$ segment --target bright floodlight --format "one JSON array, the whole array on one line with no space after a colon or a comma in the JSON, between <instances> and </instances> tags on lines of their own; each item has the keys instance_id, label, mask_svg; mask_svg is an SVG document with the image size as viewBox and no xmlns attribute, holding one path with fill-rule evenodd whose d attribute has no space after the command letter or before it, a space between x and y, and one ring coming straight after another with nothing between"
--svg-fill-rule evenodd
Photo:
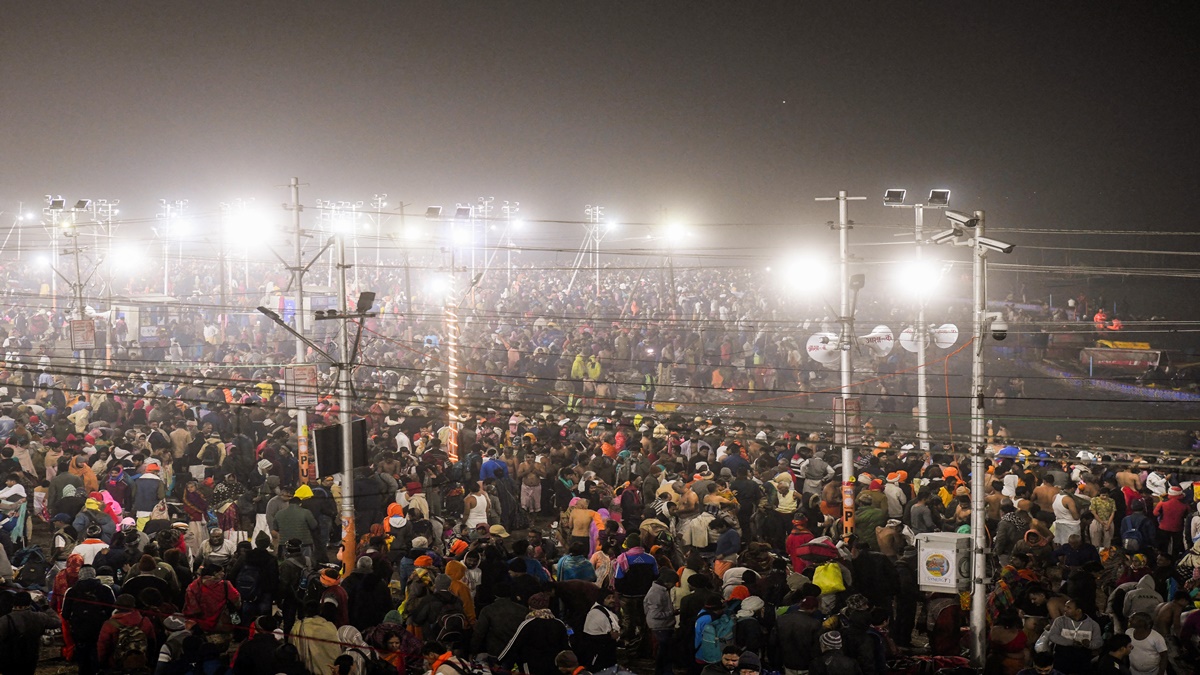
<instances>
[{"instance_id":1,"label":"bright floodlight","mask_svg":"<svg viewBox=\"0 0 1200 675\"><path fill-rule=\"evenodd\" d=\"M930 191L929 197L927 201L927 206L936 207L944 207L948 205L951 191L947 189L935 189Z\"/></svg>"},{"instance_id":2,"label":"bright floodlight","mask_svg":"<svg viewBox=\"0 0 1200 675\"><path fill-rule=\"evenodd\" d=\"M88 199L81 199L77 201L74 207L74 210L89 210L91 206L92 200Z\"/></svg>"},{"instance_id":3,"label":"bright floodlight","mask_svg":"<svg viewBox=\"0 0 1200 675\"><path fill-rule=\"evenodd\" d=\"M883 199L885 205L899 205L904 203L906 196L906 189L886 189Z\"/></svg>"},{"instance_id":4,"label":"bright floodlight","mask_svg":"<svg viewBox=\"0 0 1200 675\"><path fill-rule=\"evenodd\" d=\"M453 243L457 246L468 246L472 245L474 240L473 233L468 227L461 227L460 228L456 228L453 234Z\"/></svg>"},{"instance_id":5,"label":"bright floodlight","mask_svg":"<svg viewBox=\"0 0 1200 675\"><path fill-rule=\"evenodd\" d=\"M133 273L144 266L144 251L138 246L127 243L115 243L107 260L107 266L112 273L117 274Z\"/></svg>"},{"instance_id":6,"label":"bright floodlight","mask_svg":"<svg viewBox=\"0 0 1200 675\"><path fill-rule=\"evenodd\" d=\"M780 278L787 291L801 295L809 295L818 294L830 287L835 279L836 273L827 260L817 253L813 252L791 254L780 267Z\"/></svg>"},{"instance_id":7,"label":"bright floodlight","mask_svg":"<svg viewBox=\"0 0 1200 675\"><path fill-rule=\"evenodd\" d=\"M445 295L451 288L450 280L448 276L443 274L434 274L427 279L425 286L428 293L433 296Z\"/></svg>"},{"instance_id":8,"label":"bright floodlight","mask_svg":"<svg viewBox=\"0 0 1200 675\"><path fill-rule=\"evenodd\" d=\"M39 268L47 268L50 264L50 259L49 255L45 254L40 254L35 256L33 260L35 266Z\"/></svg>"},{"instance_id":9,"label":"bright floodlight","mask_svg":"<svg viewBox=\"0 0 1200 675\"><path fill-rule=\"evenodd\" d=\"M437 219L441 218L442 214L442 206L431 206L426 209L425 217L428 219Z\"/></svg>"},{"instance_id":10,"label":"bright floodlight","mask_svg":"<svg viewBox=\"0 0 1200 675\"><path fill-rule=\"evenodd\" d=\"M459 205L461 206L456 207L455 214L455 219L460 220L466 220L470 219L472 211L471 207L467 206L463 206Z\"/></svg>"},{"instance_id":11,"label":"bright floodlight","mask_svg":"<svg viewBox=\"0 0 1200 675\"><path fill-rule=\"evenodd\" d=\"M606 231L612 231L616 230L619 226L619 222L615 220L609 220L606 224Z\"/></svg>"},{"instance_id":12,"label":"bright floodlight","mask_svg":"<svg viewBox=\"0 0 1200 675\"><path fill-rule=\"evenodd\" d=\"M50 199L49 210L54 211L61 211L65 209L65 200L61 198L55 198L51 200Z\"/></svg>"},{"instance_id":13,"label":"bright floodlight","mask_svg":"<svg viewBox=\"0 0 1200 675\"><path fill-rule=\"evenodd\" d=\"M896 267L893 282L900 291L911 297L921 297L928 296L939 284L941 280L941 268L938 262L927 260L910 260L899 263Z\"/></svg>"},{"instance_id":14,"label":"bright floodlight","mask_svg":"<svg viewBox=\"0 0 1200 675\"><path fill-rule=\"evenodd\" d=\"M668 223L664 231L664 235L668 246L674 246L689 235L688 230L684 224L677 222Z\"/></svg>"}]
</instances>

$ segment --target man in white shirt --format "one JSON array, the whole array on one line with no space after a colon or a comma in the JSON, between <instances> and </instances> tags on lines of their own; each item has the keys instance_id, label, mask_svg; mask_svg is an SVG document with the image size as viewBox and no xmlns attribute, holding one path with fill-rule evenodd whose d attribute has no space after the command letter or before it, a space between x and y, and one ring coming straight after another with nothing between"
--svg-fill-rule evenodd
<instances>
[{"instance_id":1,"label":"man in white shirt","mask_svg":"<svg viewBox=\"0 0 1200 675\"><path fill-rule=\"evenodd\" d=\"M581 664L594 672L616 665L617 646L621 631L618 615L615 610L619 603L619 594L612 593L592 606L585 618L578 656Z\"/></svg>"},{"instance_id":2,"label":"man in white shirt","mask_svg":"<svg viewBox=\"0 0 1200 675\"><path fill-rule=\"evenodd\" d=\"M86 533L86 538L75 546L73 552L82 556L84 560L84 564L92 565L96 555L110 548L101 538L101 528L95 524L87 528Z\"/></svg>"}]
</instances>

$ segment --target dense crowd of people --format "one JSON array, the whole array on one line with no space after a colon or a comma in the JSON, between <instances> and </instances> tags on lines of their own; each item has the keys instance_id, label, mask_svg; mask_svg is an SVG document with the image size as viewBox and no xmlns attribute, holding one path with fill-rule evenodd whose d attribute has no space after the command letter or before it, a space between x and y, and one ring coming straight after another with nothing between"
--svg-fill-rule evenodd
<instances>
[{"instance_id":1,"label":"dense crowd of people","mask_svg":"<svg viewBox=\"0 0 1200 675\"><path fill-rule=\"evenodd\" d=\"M918 540L927 533L969 533L972 510L970 464L961 446L916 447L901 404L909 385L900 353L869 363L875 407L853 448L853 532L843 529L842 454L827 434L766 403L773 397L818 389L826 371L805 356L796 312L759 278L741 270L677 271L678 280L613 271L598 290L570 274L517 269L510 284L502 272L490 274L462 296L460 415L448 415L448 334L438 298L413 298L426 313L412 312L403 273L364 273L363 286L378 290L378 316L366 321L352 413L366 419L368 464L301 481L296 424L282 375L295 341L255 312L221 314L188 302L150 333L110 313L111 357L82 388L80 366L61 352L62 315L17 304L6 314L0 412L1 575L10 582L0 601L1 673L31 673L50 644L81 672L354 674L516 672L574 675L635 669L703 675L768 672L848 675L964 668L969 596L921 590ZM1108 453L1094 446L1020 444L999 424L989 431L983 499L991 557L987 670L1004 675L1112 671L1148 675L1182 667L1197 655L1200 529L1190 465L1179 458ZM339 502L349 480L359 538L353 560L342 554ZM230 284L238 306L278 303L287 277L274 277L255 290ZM193 300L211 296L212 270L198 266L179 273L174 291ZM338 422L337 399L322 395L309 420L315 428ZM1020 380L994 384L997 397L1021 395ZM149 276L124 290L150 290L159 280ZM332 335L316 333L326 352L338 354Z\"/></svg>"}]
</instances>

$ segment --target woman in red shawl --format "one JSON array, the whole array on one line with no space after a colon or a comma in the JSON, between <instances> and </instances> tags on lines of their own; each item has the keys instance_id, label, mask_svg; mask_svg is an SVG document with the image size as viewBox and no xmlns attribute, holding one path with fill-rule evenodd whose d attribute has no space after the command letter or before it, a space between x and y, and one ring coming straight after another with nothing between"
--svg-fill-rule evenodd
<instances>
[{"instance_id":1,"label":"woman in red shawl","mask_svg":"<svg viewBox=\"0 0 1200 675\"><path fill-rule=\"evenodd\" d=\"M55 578L52 591L53 599L53 606L56 612L61 611L64 596L67 590L78 582L80 569L84 564L84 559L82 555L74 553L68 556L65 568Z\"/></svg>"},{"instance_id":2,"label":"woman in red shawl","mask_svg":"<svg viewBox=\"0 0 1200 675\"><path fill-rule=\"evenodd\" d=\"M74 553L68 556L65 567L55 578L52 590L52 605L55 611L61 613L64 597L68 589L78 583L80 570L84 564L84 559L82 555ZM68 622L64 621L62 627L63 646L62 651L63 657L69 661L74 657L74 643L71 637Z\"/></svg>"}]
</instances>

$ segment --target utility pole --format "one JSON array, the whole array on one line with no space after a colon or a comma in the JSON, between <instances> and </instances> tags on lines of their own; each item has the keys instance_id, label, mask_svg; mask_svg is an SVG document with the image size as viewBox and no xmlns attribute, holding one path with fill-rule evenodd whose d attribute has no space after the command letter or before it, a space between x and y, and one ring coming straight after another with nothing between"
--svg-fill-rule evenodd
<instances>
[{"instance_id":1,"label":"utility pole","mask_svg":"<svg viewBox=\"0 0 1200 675\"><path fill-rule=\"evenodd\" d=\"M75 279L73 285L76 318L82 321L86 320L84 305L84 279L82 273L81 256L81 246L79 241L75 210L72 211L70 223L65 226L64 236L71 237L74 246L69 252L73 253L75 272ZM80 369L80 391L84 393L89 391L89 380L88 375L87 348L78 349Z\"/></svg>"},{"instance_id":2,"label":"utility pole","mask_svg":"<svg viewBox=\"0 0 1200 675\"><path fill-rule=\"evenodd\" d=\"M505 217L506 222L505 229L505 242L507 261L507 286L511 293L512 277L512 247L511 232L513 225L513 217L520 209L518 201L510 202L506 200L501 207Z\"/></svg>"},{"instance_id":3,"label":"utility pole","mask_svg":"<svg viewBox=\"0 0 1200 675\"><path fill-rule=\"evenodd\" d=\"M383 235L382 230L382 208L386 206L387 193L376 193L371 203L376 213L375 221L376 229L376 274L378 274L381 263L381 252Z\"/></svg>"},{"instance_id":4,"label":"utility pole","mask_svg":"<svg viewBox=\"0 0 1200 675\"><path fill-rule=\"evenodd\" d=\"M294 244L296 263L294 270L295 304L296 351L294 361L296 365L303 365L306 360L306 351L303 339L305 316L303 282L305 267L303 256L303 234L300 214L303 209L299 200L299 191L300 185L296 176L290 181L292 218L295 235ZM300 483L305 484L311 481L308 433L307 408L297 404L297 453L300 470Z\"/></svg>"},{"instance_id":5,"label":"utility pole","mask_svg":"<svg viewBox=\"0 0 1200 675\"><path fill-rule=\"evenodd\" d=\"M849 266L849 242L848 233L851 228L848 218L848 201L866 200L866 197L848 197L846 190L839 190L837 197L816 197L815 201L838 201L839 218L835 228L839 233L840 320L841 336L839 341L840 357L840 376L842 407L841 429L843 434L842 465L843 500L852 490L854 477L853 468L853 450L850 446L849 412L848 408L851 397L852 367L853 316L851 312ZM843 507L843 532L848 537L853 531L853 519L846 512L852 512L847 504Z\"/></svg>"},{"instance_id":6,"label":"utility pole","mask_svg":"<svg viewBox=\"0 0 1200 675\"><path fill-rule=\"evenodd\" d=\"M53 196L48 194L44 196L47 206L43 210L44 214L49 216L51 221L50 231L51 243L51 262L52 268L56 269L58 263L59 249L59 221L66 204L61 196ZM57 281L57 273L51 276L51 313L50 324L54 324L58 306Z\"/></svg>"},{"instance_id":7,"label":"utility pole","mask_svg":"<svg viewBox=\"0 0 1200 675\"><path fill-rule=\"evenodd\" d=\"M343 561L347 567L357 560L354 501L353 431L352 426L351 369L354 359L351 349L347 282L345 252L345 234L336 235L339 276L339 308L342 321L339 373L340 404L339 419L341 425L344 477L342 488L341 509L343 532ZM362 322L366 319L359 315L358 321Z\"/></svg>"},{"instance_id":8,"label":"utility pole","mask_svg":"<svg viewBox=\"0 0 1200 675\"><path fill-rule=\"evenodd\" d=\"M411 286L410 251L410 246L406 243L404 248L405 262L405 282L406 304L410 322L413 316L413 302ZM408 236L406 223L405 204L401 202L400 206L401 230L406 238Z\"/></svg>"},{"instance_id":9,"label":"utility pole","mask_svg":"<svg viewBox=\"0 0 1200 675\"><path fill-rule=\"evenodd\" d=\"M974 211L974 217L978 220L972 240L974 303L973 333L974 337L972 369L971 454L971 527L973 552L971 616L971 651L975 665L982 666L986 655L987 638L986 631L987 595L986 578L986 533L984 491L985 475L984 366L983 341L987 323L986 270L986 248L980 243L985 235L985 211Z\"/></svg>"},{"instance_id":10,"label":"utility pole","mask_svg":"<svg viewBox=\"0 0 1200 675\"><path fill-rule=\"evenodd\" d=\"M930 453L926 363L928 344L928 329L925 316L926 304L926 297L923 292L918 298L918 311L916 331L917 343L918 415L918 444L922 453ZM914 227L916 247L915 256L918 265L922 264L924 239L923 234L923 204L917 204L913 206L915 218Z\"/></svg>"}]
</instances>

